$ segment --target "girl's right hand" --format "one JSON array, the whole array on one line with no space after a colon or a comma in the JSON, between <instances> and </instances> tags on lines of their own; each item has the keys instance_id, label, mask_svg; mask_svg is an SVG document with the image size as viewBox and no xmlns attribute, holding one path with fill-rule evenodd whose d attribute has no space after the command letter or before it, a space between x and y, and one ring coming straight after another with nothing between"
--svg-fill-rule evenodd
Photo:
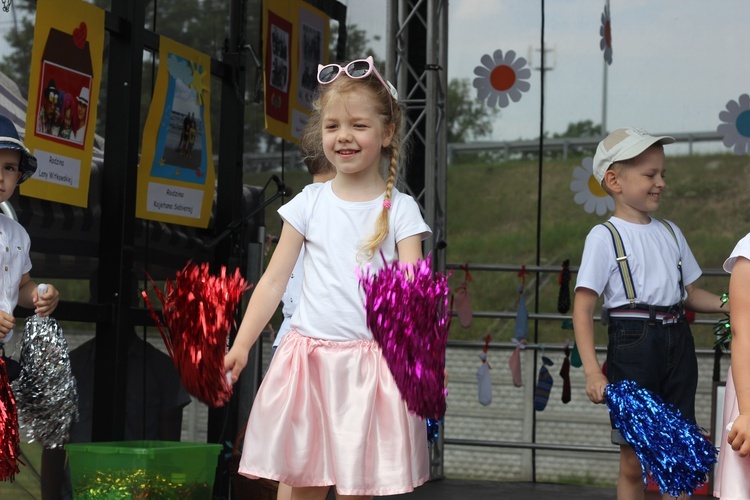
<instances>
[{"instance_id":1,"label":"girl's right hand","mask_svg":"<svg viewBox=\"0 0 750 500\"><path fill-rule=\"evenodd\" d=\"M750 452L750 418L746 415L739 415L732 424L730 431L728 433L727 441L730 446L731 444L732 449L739 452L740 457L747 457Z\"/></svg>"},{"instance_id":2,"label":"girl's right hand","mask_svg":"<svg viewBox=\"0 0 750 500\"><path fill-rule=\"evenodd\" d=\"M229 380L232 385L236 382L247 363L248 354L248 350L238 348L234 345L230 350L225 357L224 362L224 370L227 375Z\"/></svg>"}]
</instances>

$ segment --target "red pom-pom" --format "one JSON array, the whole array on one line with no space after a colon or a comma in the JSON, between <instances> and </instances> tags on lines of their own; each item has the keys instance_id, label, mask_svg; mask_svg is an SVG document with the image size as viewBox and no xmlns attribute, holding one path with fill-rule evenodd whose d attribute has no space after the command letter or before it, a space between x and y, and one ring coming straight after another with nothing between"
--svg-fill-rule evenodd
<instances>
[{"instance_id":1,"label":"red pom-pom","mask_svg":"<svg viewBox=\"0 0 750 500\"><path fill-rule=\"evenodd\" d=\"M8 480L13 481L16 473L20 472L18 465L19 462L23 464L18 458L20 455L20 441L19 428L15 398L12 392L6 369L5 361L0 356L0 480L4 481Z\"/></svg>"},{"instance_id":2,"label":"red pom-pom","mask_svg":"<svg viewBox=\"0 0 750 500\"><path fill-rule=\"evenodd\" d=\"M212 408L223 406L231 398L232 386L228 381L223 367L230 330L235 326L235 312L244 291L251 288L236 269L233 275L227 275L226 267L222 267L219 276L210 275L208 263L198 264L190 262L177 274L174 284L168 279L165 286L166 296L154 286L154 290L162 306L163 325L144 290L142 295L155 320L170 355L180 375L183 385L188 392Z\"/></svg>"}]
</instances>

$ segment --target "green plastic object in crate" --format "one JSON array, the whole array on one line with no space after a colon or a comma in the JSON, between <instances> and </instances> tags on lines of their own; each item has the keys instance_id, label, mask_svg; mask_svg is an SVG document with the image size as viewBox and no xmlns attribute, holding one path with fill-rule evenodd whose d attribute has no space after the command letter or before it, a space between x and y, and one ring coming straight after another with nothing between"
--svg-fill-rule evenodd
<instances>
[{"instance_id":1,"label":"green plastic object in crate","mask_svg":"<svg viewBox=\"0 0 750 500\"><path fill-rule=\"evenodd\" d=\"M73 443L65 445L68 454L74 498L87 500L102 499L157 498L182 500L189 499L211 499L218 457L222 448L221 444L214 444L160 441L123 441L119 442Z\"/></svg>"}]
</instances>

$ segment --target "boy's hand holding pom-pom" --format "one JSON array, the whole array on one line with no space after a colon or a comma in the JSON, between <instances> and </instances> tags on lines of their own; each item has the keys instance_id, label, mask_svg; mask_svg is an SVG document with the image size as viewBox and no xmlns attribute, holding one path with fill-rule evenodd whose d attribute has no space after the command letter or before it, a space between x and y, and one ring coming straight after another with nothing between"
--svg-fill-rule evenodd
<instances>
[{"instance_id":1,"label":"boy's hand holding pom-pom","mask_svg":"<svg viewBox=\"0 0 750 500\"><path fill-rule=\"evenodd\" d=\"M445 371L445 352L451 316L449 301L450 289L445 276L431 270L431 259L428 257L411 265L396 262L385 266L376 273L360 276L360 283L365 292L365 305L368 325L381 350L403 398L411 412L423 418L441 418L445 412L447 390L444 383Z\"/></svg>"},{"instance_id":2,"label":"boy's hand holding pom-pom","mask_svg":"<svg viewBox=\"0 0 750 500\"><path fill-rule=\"evenodd\" d=\"M39 284L32 295L32 299L35 309L34 313L43 317L48 316L53 313L57 306L59 301L59 292L53 285L47 284Z\"/></svg>"}]
</instances>

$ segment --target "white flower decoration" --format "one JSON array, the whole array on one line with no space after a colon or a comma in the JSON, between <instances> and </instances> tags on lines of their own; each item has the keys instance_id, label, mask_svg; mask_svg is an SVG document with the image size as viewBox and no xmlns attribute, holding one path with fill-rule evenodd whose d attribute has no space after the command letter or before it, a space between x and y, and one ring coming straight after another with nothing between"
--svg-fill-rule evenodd
<instances>
[{"instance_id":1,"label":"white flower decoration","mask_svg":"<svg viewBox=\"0 0 750 500\"><path fill-rule=\"evenodd\" d=\"M497 105L502 108L508 106L509 98L515 102L520 100L522 93L530 90L530 84L527 80L531 75L531 70L526 66L527 62L525 58L520 57L516 60L516 54L514 50L507 51L504 57L502 50L496 50L492 57L486 53L481 59L483 66L475 67L474 72L478 77L473 80L473 85L477 90L477 98L482 101L487 99L487 105L491 107Z\"/></svg>"},{"instance_id":2,"label":"white flower decoration","mask_svg":"<svg viewBox=\"0 0 750 500\"><path fill-rule=\"evenodd\" d=\"M750 96L747 94L741 94L737 101L732 100L727 103L726 110L719 113L719 118L724 122L717 126L717 132L724 135L723 142L727 148L733 148L735 154L739 155L747 153L750 153Z\"/></svg>"},{"instance_id":3,"label":"white flower decoration","mask_svg":"<svg viewBox=\"0 0 750 500\"><path fill-rule=\"evenodd\" d=\"M612 45L611 22L609 5L605 4L604 10L601 16L600 37L601 35L600 48L603 52L604 58L608 65L612 65Z\"/></svg>"},{"instance_id":4,"label":"white flower decoration","mask_svg":"<svg viewBox=\"0 0 750 500\"><path fill-rule=\"evenodd\" d=\"M580 205L584 205L584 210L588 213L596 212L599 216L603 215L608 211L614 211L615 207L614 201L612 197L608 195L597 181L593 175L593 158L587 157L582 160L582 164L574 169L573 174L574 179L570 184L570 189L575 192L574 201Z\"/></svg>"}]
</instances>

